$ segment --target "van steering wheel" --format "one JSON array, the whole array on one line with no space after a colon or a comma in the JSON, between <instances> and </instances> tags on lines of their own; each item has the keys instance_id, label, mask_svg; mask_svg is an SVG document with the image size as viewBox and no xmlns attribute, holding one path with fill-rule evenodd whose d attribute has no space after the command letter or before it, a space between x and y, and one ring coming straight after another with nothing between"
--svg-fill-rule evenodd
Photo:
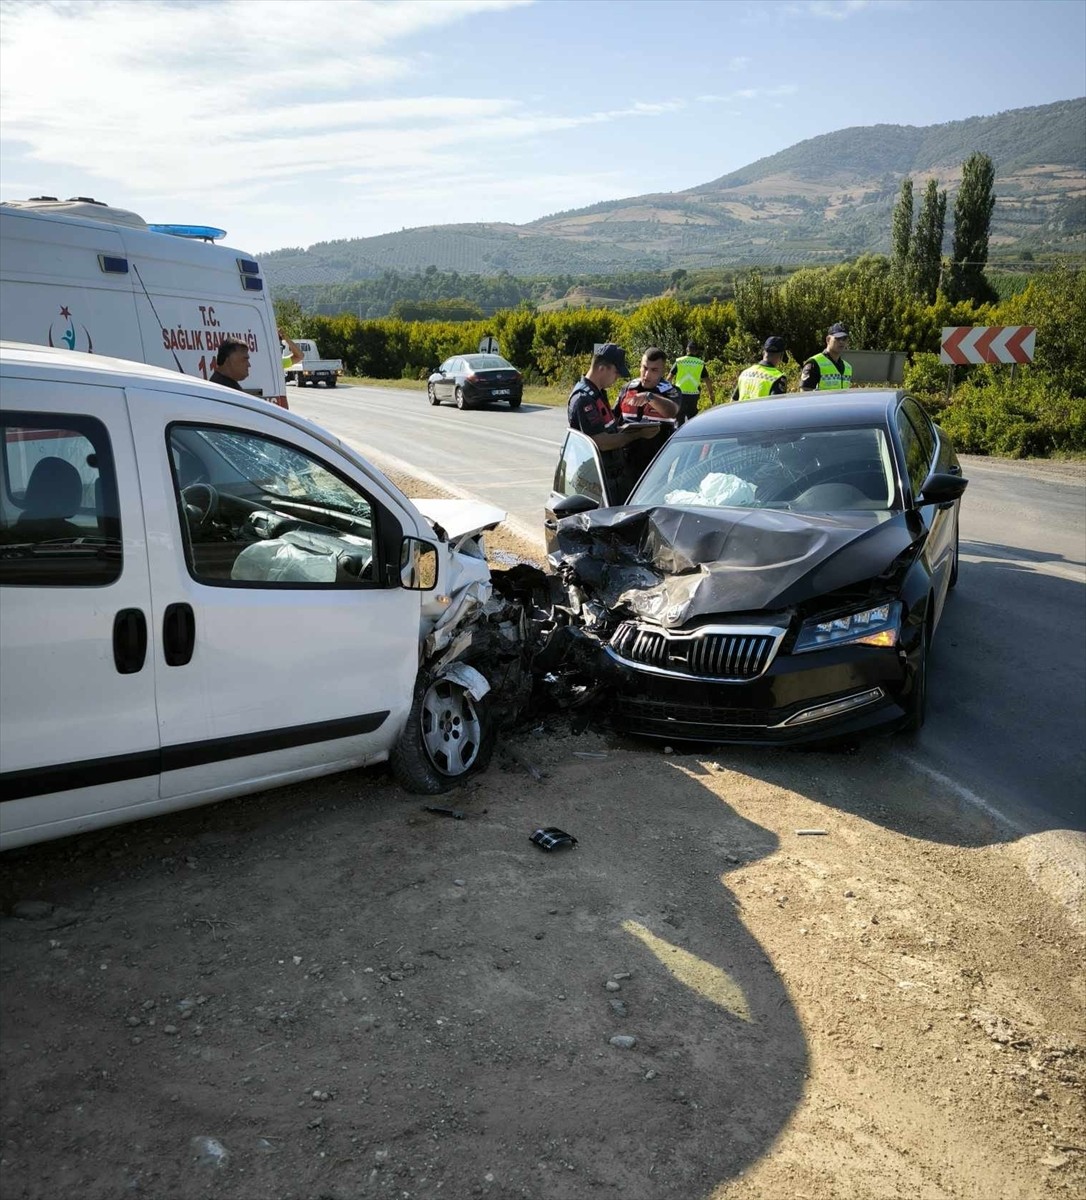
<instances>
[{"instance_id":1,"label":"van steering wheel","mask_svg":"<svg viewBox=\"0 0 1086 1200\"><path fill-rule=\"evenodd\" d=\"M180 494L190 525L195 528L202 528L211 522L219 512L219 493L210 483L194 483L182 489Z\"/></svg>"}]
</instances>

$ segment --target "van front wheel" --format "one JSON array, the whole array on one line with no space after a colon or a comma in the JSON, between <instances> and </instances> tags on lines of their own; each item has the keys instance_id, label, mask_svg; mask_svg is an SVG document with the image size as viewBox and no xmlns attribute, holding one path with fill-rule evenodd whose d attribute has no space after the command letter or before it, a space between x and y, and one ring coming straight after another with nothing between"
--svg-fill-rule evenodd
<instances>
[{"instance_id":1,"label":"van front wheel","mask_svg":"<svg viewBox=\"0 0 1086 1200\"><path fill-rule=\"evenodd\" d=\"M403 733L390 755L390 764L396 780L405 790L416 794L433 795L448 791L486 767L493 753L496 731L488 695L478 701L460 684L447 677L430 681L422 680L417 687L413 705Z\"/></svg>"}]
</instances>

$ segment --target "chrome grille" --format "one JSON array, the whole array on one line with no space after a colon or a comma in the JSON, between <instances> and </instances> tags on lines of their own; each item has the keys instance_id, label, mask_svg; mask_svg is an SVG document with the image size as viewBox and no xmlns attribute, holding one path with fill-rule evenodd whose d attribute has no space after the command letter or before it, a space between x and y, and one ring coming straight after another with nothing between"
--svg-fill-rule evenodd
<instances>
[{"instance_id":1,"label":"chrome grille","mask_svg":"<svg viewBox=\"0 0 1086 1200\"><path fill-rule=\"evenodd\" d=\"M689 632L676 632L625 621L615 633L609 646L610 653L623 662L651 671L683 676L734 681L752 680L763 674L770 664L785 630L777 627L735 628L707 627Z\"/></svg>"}]
</instances>

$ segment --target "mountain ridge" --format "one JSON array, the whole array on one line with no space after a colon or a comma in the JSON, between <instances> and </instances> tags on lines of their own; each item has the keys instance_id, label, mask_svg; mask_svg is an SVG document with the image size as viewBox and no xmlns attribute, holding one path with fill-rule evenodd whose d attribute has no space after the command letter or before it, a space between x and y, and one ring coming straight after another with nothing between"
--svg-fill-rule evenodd
<instances>
[{"instance_id":1,"label":"mountain ridge","mask_svg":"<svg viewBox=\"0 0 1086 1200\"><path fill-rule=\"evenodd\" d=\"M553 213L521 225L499 222L422 226L396 232L275 251L261 257L272 286L346 282L379 276L383 271L437 270L486 275L584 274L712 266L817 263L888 249L891 210L902 179L909 175L921 187L932 176L949 192L951 210L963 160L977 149L991 155L997 172L992 247L1076 250L1086 245L1086 96L928 126L879 125L850 127L804 140L708 182L682 191L650 193Z\"/></svg>"}]
</instances>

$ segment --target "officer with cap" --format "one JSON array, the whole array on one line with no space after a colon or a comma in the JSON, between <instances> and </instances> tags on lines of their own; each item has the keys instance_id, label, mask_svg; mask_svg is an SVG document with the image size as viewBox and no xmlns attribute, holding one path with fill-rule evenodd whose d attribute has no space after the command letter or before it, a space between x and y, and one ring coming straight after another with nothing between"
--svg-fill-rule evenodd
<instances>
[{"instance_id":1,"label":"officer with cap","mask_svg":"<svg viewBox=\"0 0 1086 1200\"><path fill-rule=\"evenodd\" d=\"M739 376L731 397L732 401L744 401L768 396L784 394L787 390L787 375L780 367L786 347L785 340L779 336L772 336L764 342L762 362L745 369Z\"/></svg>"},{"instance_id":2,"label":"officer with cap","mask_svg":"<svg viewBox=\"0 0 1086 1200\"><path fill-rule=\"evenodd\" d=\"M826 390L843 390L851 387L852 366L841 357L848 344L848 331L842 323L836 323L828 330L825 351L810 358L803 365L800 382L800 391Z\"/></svg>"},{"instance_id":3,"label":"officer with cap","mask_svg":"<svg viewBox=\"0 0 1086 1200\"><path fill-rule=\"evenodd\" d=\"M601 452L601 462L609 481L609 491L623 491L621 499L625 499L633 482L623 449L639 440L659 437L661 425L655 421L629 425L612 411L606 390L615 384L619 378L629 378L630 374L624 350L615 344L606 343L593 356L589 370L572 389L567 404L568 426L589 436ZM637 398L642 407L651 400L646 392Z\"/></svg>"}]
</instances>

